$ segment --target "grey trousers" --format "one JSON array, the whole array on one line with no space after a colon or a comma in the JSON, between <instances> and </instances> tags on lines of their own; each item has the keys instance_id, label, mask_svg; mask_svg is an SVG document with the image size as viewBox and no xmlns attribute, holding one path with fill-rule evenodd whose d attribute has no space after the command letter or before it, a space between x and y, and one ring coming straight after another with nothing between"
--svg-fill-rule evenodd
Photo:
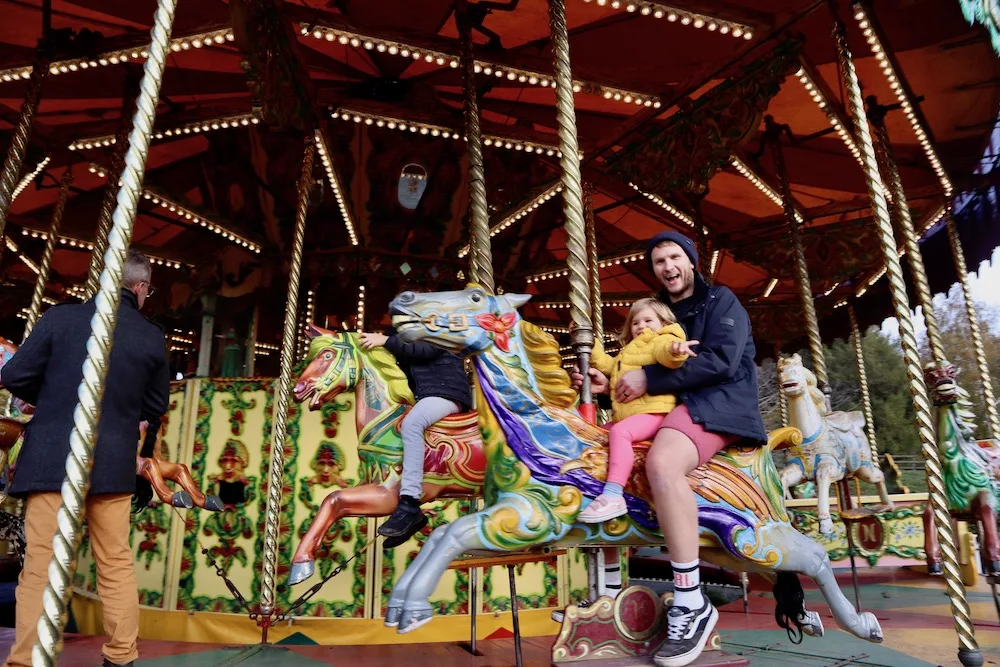
<instances>
[{"instance_id":1,"label":"grey trousers","mask_svg":"<svg viewBox=\"0 0 1000 667\"><path fill-rule=\"evenodd\" d=\"M462 409L455 402L439 397L426 397L418 401L402 421L401 430L403 445L403 468L400 491L400 495L407 495L420 500L422 496L423 469L425 445L424 434L427 428L448 415L459 413Z\"/></svg>"}]
</instances>

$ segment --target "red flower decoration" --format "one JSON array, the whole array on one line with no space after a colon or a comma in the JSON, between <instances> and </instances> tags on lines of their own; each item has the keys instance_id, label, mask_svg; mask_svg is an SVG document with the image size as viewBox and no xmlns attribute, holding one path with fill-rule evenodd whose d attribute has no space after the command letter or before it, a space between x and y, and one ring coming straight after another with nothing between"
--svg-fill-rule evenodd
<instances>
[{"instance_id":1,"label":"red flower decoration","mask_svg":"<svg viewBox=\"0 0 1000 667\"><path fill-rule=\"evenodd\" d=\"M480 326L486 331L491 333L496 346L504 352L509 352L509 335L507 332L511 330L516 322L516 313L511 312L499 315L487 314L477 315L475 319Z\"/></svg>"}]
</instances>

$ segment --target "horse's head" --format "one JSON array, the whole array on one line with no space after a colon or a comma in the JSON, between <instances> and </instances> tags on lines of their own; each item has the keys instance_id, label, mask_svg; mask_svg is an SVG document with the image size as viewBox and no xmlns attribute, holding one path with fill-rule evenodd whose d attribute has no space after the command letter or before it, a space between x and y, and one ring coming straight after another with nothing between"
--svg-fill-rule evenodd
<instances>
[{"instance_id":1,"label":"horse's head","mask_svg":"<svg viewBox=\"0 0 1000 667\"><path fill-rule=\"evenodd\" d=\"M433 293L402 292L390 304L393 325L400 337L407 342L423 340L463 356L478 354L494 345L503 351L509 351L510 338L516 335L518 318L517 309L530 299L530 295L520 294L494 295L478 285L470 284L465 290Z\"/></svg>"},{"instance_id":2,"label":"horse's head","mask_svg":"<svg viewBox=\"0 0 1000 667\"><path fill-rule=\"evenodd\" d=\"M799 396L807 391L809 384L807 374L811 374L803 365L800 355L795 354L781 358L777 363L778 381L784 394L789 397Z\"/></svg>"},{"instance_id":3,"label":"horse's head","mask_svg":"<svg viewBox=\"0 0 1000 667\"><path fill-rule=\"evenodd\" d=\"M341 393L353 390L359 378L359 361L360 351L353 333L327 331L310 323L306 331L310 341L307 358L309 362L294 387L293 392L296 401L302 402L309 398L309 410L315 410Z\"/></svg>"},{"instance_id":4,"label":"horse's head","mask_svg":"<svg viewBox=\"0 0 1000 667\"><path fill-rule=\"evenodd\" d=\"M959 396L959 388L956 382L957 370L952 364L947 363L939 367L935 362L930 362L924 366L924 374L925 382L931 391L932 399L935 405L946 405L958 402Z\"/></svg>"}]
</instances>

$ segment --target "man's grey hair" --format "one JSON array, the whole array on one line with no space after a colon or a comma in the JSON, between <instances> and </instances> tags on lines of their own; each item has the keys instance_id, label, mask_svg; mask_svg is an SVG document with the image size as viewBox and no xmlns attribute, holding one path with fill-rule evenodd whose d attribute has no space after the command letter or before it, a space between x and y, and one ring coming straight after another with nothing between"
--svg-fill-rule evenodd
<instances>
[{"instance_id":1,"label":"man's grey hair","mask_svg":"<svg viewBox=\"0 0 1000 667\"><path fill-rule=\"evenodd\" d=\"M141 252L131 247L128 251L125 263L123 269L122 282L122 286L128 289L132 289L138 284L142 282L149 282L151 277L151 265L149 259Z\"/></svg>"}]
</instances>

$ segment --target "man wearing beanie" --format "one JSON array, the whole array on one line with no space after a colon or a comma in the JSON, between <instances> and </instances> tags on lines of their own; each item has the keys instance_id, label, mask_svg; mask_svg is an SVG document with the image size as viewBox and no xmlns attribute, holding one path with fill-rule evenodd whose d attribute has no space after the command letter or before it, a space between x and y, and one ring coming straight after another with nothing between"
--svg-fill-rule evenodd
<instances>
[{"instance_id":1,"label":"man wearing beanie","mask_svg":"<svg viewBox=\"0 0 1000 667\"><path fill-rule=\"evenodd\" d=\"M629 402L643 395L675 394L681 404L666 416L646 458L646 470L673 570L675 599L668 613L668 639L654 657L660 667L682 667L697 659L716 624L719 613L700 591L697 506L695 497L686 480L686 474L738 439L761 444L767 440L759 410L755 348L748 314L730 288L708 285L698 271L698 254L693 240L677 232L662 232L649 241L646 253L647 265L663 288L658 297L672 309L691 342L699 342L697 353L676 370L655 364L626 373L612 389L605 375L590 368L594 394L612 390L616 401ZM573 378L576 385L582 383L582 376L577 372Z\"/></svg>"}]
</instances>

